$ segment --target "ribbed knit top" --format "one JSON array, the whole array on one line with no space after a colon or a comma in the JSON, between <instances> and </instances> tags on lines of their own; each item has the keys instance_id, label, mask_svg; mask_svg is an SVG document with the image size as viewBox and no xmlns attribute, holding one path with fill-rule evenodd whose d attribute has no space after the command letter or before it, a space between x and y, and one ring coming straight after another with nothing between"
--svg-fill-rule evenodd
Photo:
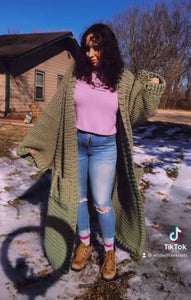
<instances>
[{"instance_id":1,"label":"ribbed knit top","mask_svg":"<svg viewBox=\"0 0 191 300\"><path fill-rule=\"evenodd\" d=\"M112 135L116 133L116 116L118 108L118 102L117 91L112 92L107 88L104 87L101 81L94 72L92 75L92 84L89 84L82 80L77 81L74 93L74 98L76 117L76 128L84 131L93 133L101 135Z\"/></svg>"}]
</instances>

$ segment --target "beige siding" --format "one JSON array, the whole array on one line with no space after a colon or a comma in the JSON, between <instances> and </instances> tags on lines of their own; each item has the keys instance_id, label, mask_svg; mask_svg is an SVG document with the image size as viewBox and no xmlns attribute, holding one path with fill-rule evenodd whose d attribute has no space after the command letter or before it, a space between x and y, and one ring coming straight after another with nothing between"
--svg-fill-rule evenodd
<instances>
[{"instance_id":1,"label":"beige siding","mask_svg":"<svg viewBox=\"0 0 191 300\"><path fill-rule=\"evenodd\" d=\"M4 74L0 74L0 111L3 112L5 111L5 89L6 79L6 75Z\"/></svg>"},{"instance_id":2,"label":"beige siding","mask_svg":"<svg viewBox=\"0 0 191 300\"><path fill-rule=\"evenodd\" d=\"M16 113L20 113L25 112L29 110L29 104L31 104L34 102L33 99L34 98L33 93L33 84L31 78L32 80L30 73L32 71L29 71L15 78L11 77L10 78L10 109L14 109Z\"/></svg>"},{"instance_id":3,"label":"beige siding","mask_svg":"<svg viewBox=\"0 0 191 300\"><path fill-rule=\"evenodd\" d=\"M72 55L70 59L68 56L68 52L65 51L57 55L40 64L19 76L15 77L16 78L11 77L10 102L10 108L14 108L16 113L25 112L29 110L29 106L30 104L34 105L38 105L40 113L46 105L50 100L54 94L57 88L57 75L63 75L73 61ZM34 88L35 70L41 71L45 73L45 94L44 101L35 101L34 96Z\"/></svg>"}]
</instances>

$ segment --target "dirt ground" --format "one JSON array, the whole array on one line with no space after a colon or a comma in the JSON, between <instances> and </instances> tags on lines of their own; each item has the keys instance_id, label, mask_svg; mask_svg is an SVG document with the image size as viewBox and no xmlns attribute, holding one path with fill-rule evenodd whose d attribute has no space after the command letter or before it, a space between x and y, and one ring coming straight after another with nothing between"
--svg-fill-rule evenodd
<instances>
[{"instance_id":1,"label":"dirt ground","mask_svg":"<svg viewBox=\"0 0 191 300\"><path fill-rule=\"evenodd\" d=\"M149 119L149 121L154 121L167 122L174 123L178 124L191 125L191 111L175 110L165 110L159 109L157 112L156 116Z\"/></svg>"},{"instance_id":2,"label":"dirt ground","mask_svg":"<svg viewBox=\"0 0 191 300\"><path fill-rule=\"evenodd\" d=\"M2 124L0 120L0 139L1 143L0 150L0 156L2 157L6 156L7 157L11 157L11 150L15 148L16 147L16 143L18 143L22 141L24 136L25 136L30 129L30 127L23 126L19 126L3 123Z\"/></svg>"}]
</instances>

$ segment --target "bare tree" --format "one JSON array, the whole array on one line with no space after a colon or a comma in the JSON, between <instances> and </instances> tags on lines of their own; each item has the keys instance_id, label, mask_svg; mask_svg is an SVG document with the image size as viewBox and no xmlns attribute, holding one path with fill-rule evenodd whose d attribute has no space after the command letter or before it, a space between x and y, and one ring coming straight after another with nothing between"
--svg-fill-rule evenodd
<instances>
[{"instance_id":1,"label":"bare tree","mask_svg":"<svg viewBox=\"0 0 191 300\"><path fill-rule=\"evenodd\" d=\"M135 7L118 14L114 15L109 25L112 27L119 41L120 47L125 61L126 67L136 74L141 69L143 69L160 73L165 77L167 84L167 88L161 102L161 107L166 108L168 107L175 108L180 97L181 86L187 82L187 90L190 79L190 74L188 70L190 70L191 36L191 21L190 17L191 13L191 1L182 0L184 1L174 2L168 5L163 2L154 6L154 8L146 8ZM189 97L188 92L187 97Z\"/></svg>"},{"instance_id":2,"label":"bare tree","mask_svg":"<svg viewBox=\"0 0 191 300\"><path fill-rule=\"evenodd\" d=\"M8 28L7 32L9 33L7 34L19 34L20 32L20 30L16 28Z\"/></svg>"}]
</instances>

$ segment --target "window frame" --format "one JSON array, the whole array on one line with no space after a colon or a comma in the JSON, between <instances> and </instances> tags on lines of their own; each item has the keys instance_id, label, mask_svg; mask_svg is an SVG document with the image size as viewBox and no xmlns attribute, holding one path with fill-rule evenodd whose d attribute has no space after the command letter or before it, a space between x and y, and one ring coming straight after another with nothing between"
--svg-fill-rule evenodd
<instances>
[{"instance_id":1,"label":"window frame","mask_svg":"<svg viewBox=\"0 0 191 300\"><path fill-rule=\"evenodd\" d=\"M44 101L45 99L44 100L45 92L45 73L44 71L36 70L35 71L35 78L34 87L35 85L34 92L34 100L37 101ZM39 74L43 76L43 84L41 85L37 85L36 78L37 80L37 74ZM42 88L42 98L37 98L37 89L38 87Z\"/></svg>"}]
</instances>

